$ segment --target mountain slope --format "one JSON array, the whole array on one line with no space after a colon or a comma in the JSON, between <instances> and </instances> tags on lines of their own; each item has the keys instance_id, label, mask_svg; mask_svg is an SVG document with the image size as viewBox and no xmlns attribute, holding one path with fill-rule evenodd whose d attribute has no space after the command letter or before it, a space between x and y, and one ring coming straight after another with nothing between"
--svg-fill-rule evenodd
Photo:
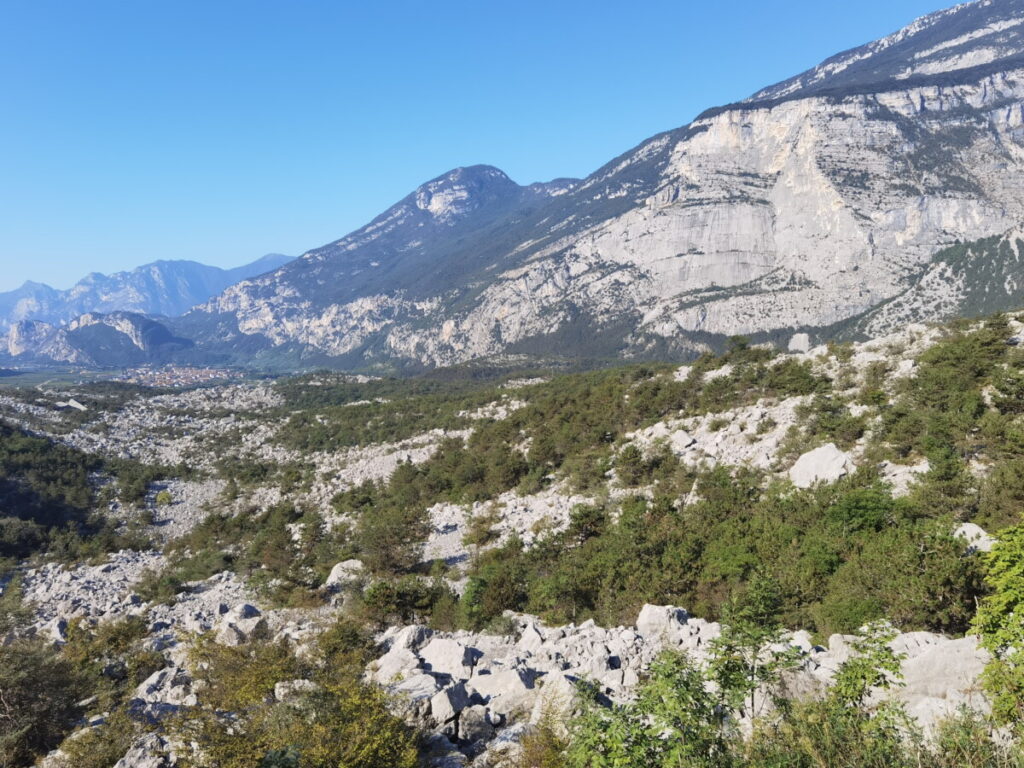
<instances>
[{"instance_id":1,"label":"mountain slope","mask_svg":"<svg viewBox=\"0 0 1024 768\"><path fill-rule=\"evenodd\" d=\"M906 289L894 297L874 308L851 327L856 335L876 336L896 331L908 323L927 318L938 321L958 317L977 317L1021 306L1024 302L1024 231L1015 229L1001 235L952 246L937 253Z\"/></svg>"},{"instance_id":2,"label":"mountain slope","mask_svg":"<svg viewBox=\"0 0 1024 768\"><path fill-rule=\"evenodd\" d=\"M193 347L191 340L177 337L164 325L140 314L127 312L116 312L108 314L85 313L61 328L41 321L26 320L15 323L8 331L6 354L20 362L52 362L103 368L148 363L163 363L179 357Z\"/></svg>"},{"instance_id":3,"label":"mountain slope","mask_svg":"<svg viewBox=\"0 0 1024 768\"><path fill-rule=\"evenodd\" d=\"M831 58L812 70L759 92L744 102L709 110L689 125L651 138L584 179L520 186L492 166L458 168L423 185L364 227L304 255L281 269L239 282L172 323L174 335L194 340L200 352L243 363L436 366L514 353L568 356L685 356L731 334L780 336L792 329L839 328L907 291L942 249L1009 231L1024 222L1024 0L980 0L924 17L891 36Z\"/></svg>"},{"instance_id":4,"label":"mountain slope","mask_svg":"<svg viewBox=\"0 0 1024 768\"><path fill-rule=\"evenodd\" d=\"M279 254L270 254L254 262L232 269L223 269L183 260L154 262L129 271L106 275L91 273L67 290L61 291L39 283L28 282L18 289L0 294L0 331L19 321L33 320L53 324L64 324L85 313L126 311L144 314L172 316L180 315L237 282L276 269L291 259Z\"/></svg>"},{"instance_id":5,"label":"mountain slope","mask_svg":"<svg viewBox=\"0 0 1024 768\"><path fill-rule=\"evenodd\" d=\"M903 292L940 249L1013 229L1024 217L1024 36L1024 0L985 0L929 15L890 37L832 58L805 74L764 90L742 103L709 111L688 126L654 137L580 182L520 188L493 167L460 168L425 185L360 230L301 257L281 270L238 284L183 318L178 330L214 350L290 349L333 356L341 366L403 361L436 366L516 351L568 354L687 354L715 336L829 326L857 316Z\"/></svg>"},{"instance_id":6,"label":"mountain slope","mask_svg":"<svg viewBox=\"0 0 1024 768\"><path fill-rule=\"evenodd\" d=\"M984 0L962 4L925 16L898 32L876 41L833 56L809 71L758 92L748 101L761 102L823 94L846 95L855 91L867 93L922 85L935 78L934 84L965 83L977 78L981 69L993 65L991 71L1006 70L1008 62L1019 59L1024 42L1024 3L1020 0Z\"/></svg>"}]
</instances>

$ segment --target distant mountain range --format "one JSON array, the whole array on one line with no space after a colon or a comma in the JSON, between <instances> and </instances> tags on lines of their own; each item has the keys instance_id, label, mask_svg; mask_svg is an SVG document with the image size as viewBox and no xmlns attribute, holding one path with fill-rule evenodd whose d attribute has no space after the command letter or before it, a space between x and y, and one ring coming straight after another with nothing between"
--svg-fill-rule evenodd
<instances>
[{"instance_id":1,"label":"distant mountain range","mask_svg":"<svg viewBox=\"0 0 1024 768\"><path fill-rule=\"evenodd\" d=\"M1024 304L1018 234L1024 221L1024 0L978 0L923 17L893 35L833 57L809 71L760 91L745 101L711 109L686 126L653 137L583 179L521 186L490 165L455 169L421 186L364 227L276 269L214 292L187 313L165 323L170 356L285 368L314 363L349 368L439 366L516 354L573 357L686 357L737 334L778 340L799 329L820 338L870 333L899 323ZM10 346L11 355L58 359L61 348L50 342L51 353L27 342Z\"/></svg>"},{"instance_id":2,"label":"distant mountain range","mask_svg":"<svg viewBox=\"0 0 1024 768\"><path fill-rule=\"evenodd\" d=\"M224 269L185 260L158 261L130 270L107 275L92 272L68 290L59 290L41 283L27 282L18 289L0 294L0 331L6 331L6 344L0 347L10 358L98 366L117 366L145 362L165 361L194 347L192 340L176 338L165 326L148 316L174 317L205 301L242 280L275 270L290 261L292 257L270 254L250 263L233 269Z\"/></svg>"},{"instance_id":3,"label":"distant mountain range","mask_svg":"<svg viewBox=\"0 0 1024 768\"><path fill-rule=\"evenodd\" d=\"M85 313L125 311L149 315L174 317L209 299L238 282L276 269L290 261L291 257L278 254L269 254L257 260L234 269L224 269L186 260L165 260L153 262L131 270L107 275L91 273L66 290L59 290L42 283L29 281L13 291L0 293L0 331L18 322L29 320L58 325L64 324Z\"/></svg>"}]
</instances>

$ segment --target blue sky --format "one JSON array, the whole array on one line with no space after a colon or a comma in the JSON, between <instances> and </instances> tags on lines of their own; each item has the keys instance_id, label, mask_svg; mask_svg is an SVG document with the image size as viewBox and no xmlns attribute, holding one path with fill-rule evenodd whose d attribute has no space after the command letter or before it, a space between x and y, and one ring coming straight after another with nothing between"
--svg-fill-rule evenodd
<instances>
[{"instance_id":1,"label":"blue sky","mask_svg":"<svg viewBox=\"0 0 1024 768\"><path fill-rule=\"evenodd\" d=\"M0 0L0 291L31 278L65 288L89 271L116 271L158 259L185 258L231 267L273 251L296 254L346 234L425 181L459 165L495 164L520 183L586 174L654 133L684 124L707 107L743 98L759 88L808 68L833 53L887 34L939 6L935 0L862 0L854 4L808 0L709 2L535 0L435 2L311 0Z\"/></svg>"}]
</instances>

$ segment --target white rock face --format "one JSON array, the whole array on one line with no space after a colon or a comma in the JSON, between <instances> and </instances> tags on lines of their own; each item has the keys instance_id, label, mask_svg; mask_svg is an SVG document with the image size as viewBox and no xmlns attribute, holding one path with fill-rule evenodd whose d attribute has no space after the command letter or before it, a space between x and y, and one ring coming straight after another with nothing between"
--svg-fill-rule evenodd
<instances>
[{"instance_id":1,"label":"white rock face","mask_svg":"<svg viewBox=\"0 0 1024 768\"><path fill-rule=\"evenodd\" d=\"M684 351L701 349L695 333L733 334L827 326L882 305L887 329L948 305L964 292L964 277L947 270L925 278L932 255L948 246L1008 232L1024 221L1024 199L1018 194L1024 168L1024 72L1018 60L1024 44L1018 4L973 2L921 20L894 35L826 61L821 66L739 103L705 113L690 125L652 138L585 180L542 190L535 218L514 217L508 244L477 243L484 268L445 288L427 287L420 271L387 283L373 278L381 258L443 257L461 246L431 248L466 224L469 239L486 222L512 222L495 202L527 193L494 168L459 169L426 184L363 229L303 256L299 264L231 288L204 307L203 312L234 314L242 334L261 334L273 346L295 341L336 356L350 353L373 341L388 355L440 366L502 352L516 342L553 340L584 312L594 339L607 332L632 351L656 340ZM895 302L917 278L931 282L927 302ZM309 287L338 283L342 276L362 282L360 289L310 292ZM799 333L794 350L807 348Z\"/></svg>"},{"instance_id":2,"label":"white rock face","mask_svg":"<svg viewBox=\"0 0 1024 768\"><path fill-rule=\"evenodd\" d=\"M839 450L834 443L829 443L800 456L789 472L790 480L799 488L808 488L819 482L831 483L850 473L855 467L849 454Z\"/></svg>"},{"instance_id":3,"label":"white rock face","mask_svg":"<svg viewBox=\"0 0 1024 768\"><path fill-rule=\"evenodd\" d=\"M380 293L313 311L290 289L267 282L257 305L243 284L210 307L239 314L243 332L264 334L275 343L298 341L334 354L344 354L374 337L383 337L392 354L435 364L449 364L501 351L509 343L554 332L569 319L569 304L606 318L638 315L641 333L672 338L694 331L736 335L799 325L826 325L860 313L899 292L904 275L923 266L934 252L958 239L971 240L1009 229L1024 217L1024 203L1008 188L1003 146L1019 147L1019 113L1007 120L1003 102L1024 96L1024 78L1017 73L946 90L939 102L928 89L852 97L837 104L825 99L799 99L768 110L740 107L697 122L689 134L663 150L669 158L658 188L641 206L538 250L525 265L496 275L469 310L451 313L440 296L417 301ZM954 161L984 193L923 196L895 186L885 175L909 141L894 122L874 118L881 110L915 122L924 103L939 134L943 114L970 107L992 123L992 132L960 150ZM441 334L426 333L414 327L427 319L444 328ZM849 185L847 174L864 174L866 188ZM582 196L603 180L593 178L573 192ZM625 162L645 162L646 145Z\"/></svg>"},{"instance_id":4,"label":"white rock face","mask_svg":"<svg viewBox=\"0 0 1024 768\"><path fill-rule=\"evenodd\" d=\"M989 552L996 543L996 539L990 535L982 528L974 523L967 522L962 524L955 530L954 535L967 541L973 551Z\"/></svg>"}]
</instances>

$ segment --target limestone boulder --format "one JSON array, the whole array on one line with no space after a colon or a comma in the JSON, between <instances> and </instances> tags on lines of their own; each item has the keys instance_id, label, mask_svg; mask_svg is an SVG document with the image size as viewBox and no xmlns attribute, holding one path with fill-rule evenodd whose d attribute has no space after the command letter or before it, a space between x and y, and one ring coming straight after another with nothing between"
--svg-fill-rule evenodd
<instances>
[{"instance_id":1,"label":"limestone boulder","mask_svg":"<svg viewBox=\"0 0 1024 768\"><path fill-rule=\"evenodd\" d=\"M855 470L855 466L849 454L842 451L833 443L828 443L800 456L789 471L790 480L799 488L808 488L818 483L832 483Z\"/></svg>"},{"instance_id":2,"label":"limestone boulder","mask_svg":"<svg viewBox=\"0 0 1024 768\"><path fill-rule=\"evenodd\" d=\"M636 621L637 632L647 641L661 641L667 644L676 645L681 642L685 634L685 625L689 617L684 609L673 606L661 606L646 604L642 608Z\"/></svg>"},{"instance_id":3,"label":"limestone boulder","mask_svg":"<svg viewBox=\"0 0 1024 768\"><path fill-rule=\"evenodd\" d=\"M470 687L485 700L490 710L505 715L521 712L530 712L534 704L536 692L531 676L522 669L500 669L474 675L469 681Z\"/></svg>"},{"instance_id":4,"label":"limestone boulder","mask_svg":"<svg viewBox=\"0 0 1024 768\"><path fill-rule=\"evenodd\" d=\"M435 637L419 650L419 655L422 660L424 669L434 674L447 675L456 680L469 678L472 674L475 660L480 656L480 652L454 639Z\"/></svg>"},{"instance_id":5,"label":"limestone boulder","mask_svg":"<svg viewBox=\"0 0 1024 768\"><path fill-rule=\"evenodd\" d=\"M418 656L407 648L399 646L394 646L372 665L370 677L379 684L384 685L405 677L413 670L417 669L421 662Z\"/></svg>"},{"instance_id":6,"label":"limestone boulder","mask_svg":"<svg viewBox=\"0 0 1024 768\"><path fill-rule=\"evenodd\" d=\"M973 523L965 522L954 531L954 535L965 540L972 551L983 552L989 552L996 543L995 538L990 535L981 527Z\"/></svg>"},{"instance_id":7,"label":"limestone boulder","mask_svg":"<svg viewBox=\"0 0 1024 768\"><path fill-rule=\"evenodd\" d=\"M797 333L792 336L789 341L787 347L788 351L792 353L807 353L811 348L811 343L810 336L806 333Z\"/></svg>"},{"instance_id":8,"label":"limestone boulder","mask_svg":"<svg viewBox=\"0 0 1024 768\"><path fill-rule=\"evenodd\" d=\"M350 559L338 563L333 567L324 583L324 587L331 591L340 591L359 582L363 575L364 569L363 563L357 559Z\"/></svg>"},{"instance_id":9,"label":"limestone boulder","mask_svg":"<svg viewBox=\"0 0 1024 768\"><path fill-rule=\"evenodd\" d=\"M313 681L306 679L294 679L296 680L283 681L276 683L274 687L274 696L276 701L281 702L285 702L294 701L300 699L305 695L318 690L321 687Z\"/></svg>"},{"instance_id":10,"label":"limestone boulder","mask_svg":"<svg viewBox=\"0 0 1024 768\"><path fill-rule=\"evenodd\" d=\"M441 690L430 699L430 712L435 723L439 725L452 721L459 713L470 705L471 699L464 683L459 683Z\"/></svg>"}]
</instances>

